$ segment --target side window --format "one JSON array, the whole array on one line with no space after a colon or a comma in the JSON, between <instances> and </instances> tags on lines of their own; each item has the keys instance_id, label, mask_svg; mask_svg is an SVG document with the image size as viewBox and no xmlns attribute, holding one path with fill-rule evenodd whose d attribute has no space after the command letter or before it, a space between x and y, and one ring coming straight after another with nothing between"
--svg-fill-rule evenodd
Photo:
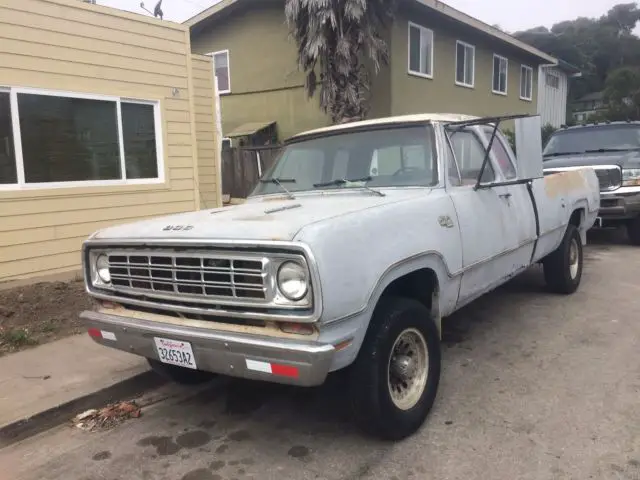
<instances>
[{"instance_id":1,"label":"side window","mask_svg":"<svg viewBox=\"0 0 640 480\"><path fill-rule=\"evenodd\" d=\"M510 157L504 145L502 140L498 137L496 137L492 145L492 152L497 160L498 164L504 175L507 180L513 179L517 177L517 173L514 166L511 161Z\"/></svg>"},{"instance_id":2,"label":"side window","mask_svg":"<svg viewBox=\"0 0 640 480\"><path fill-rule=\"evenodd\" d=\"M447 166L447 173L450 185L455 186L461 186L462 182L452 147L450 142L447 138L445 151Z\"/></svg>"},{"instance_id":3,"label":"side window","mask_svg":"<svg viewBox=\"0 0 640 480\"><path fill-rule=\"evenodd\" d=\"M477 137L470 131L461 130L450 133L450 139L453 147L460 171L463 185L472 185L476 182L484 160L485 154L485 150ZM491 164L487 163L481 180L483 183L495 181L495 173Z\"/></svg>"}]
</instances>

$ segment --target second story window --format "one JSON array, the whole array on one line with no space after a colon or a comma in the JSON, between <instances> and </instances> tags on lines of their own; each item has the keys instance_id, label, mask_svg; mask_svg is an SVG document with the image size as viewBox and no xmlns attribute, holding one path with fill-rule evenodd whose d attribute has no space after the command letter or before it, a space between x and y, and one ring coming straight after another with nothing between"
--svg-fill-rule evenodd
<instances>
[{"instance_id":1,"label":"second story window","mask_svg":"<svg viewBox=\"0 0 640 480\"><path fill-rule=\"evenodd\" d=\"M507 58L494 54L493 59L493 68L492 89L493 93L507 95L508 62Z\"/></svg>"},{"instance_id":2,"label":"second story window","mask_svg":"<svg viewBox=\"0 0 640 480\"><path fill-rule=\"evenodd\" d=\"M520 99L530 101L532 100L533 82L533 69L530 67L525 65L521 65L520 88Z\"/></svg>"},{"instance_id":3,"label":"second story window","mask_svg":"<svg viewBox=\"0 0 640 480\"><path fill-rule=\"evenodd\" d=\"M457 40L456 45L456 72L455 83L459 85L472 88L474 87L475 73L475 46Z\"/></svg>"},{"instance_id":4,"label":"second story window","mask_svg":"<svg viewBox=\"0 0 640 480\"><path fill-rule=\"evenodd\" d=\"M229 58L229 50L217 52L213 53L214 69L218 84L218 93L223 94L231 92Z\"/></svg>"},{"instance_id":5,"label":"second story window","mask_svg":"<svg viewBox=\"0 0 640 480\"><path fill-rule=\"evenodd\" d=\"M433 78L433 31L413 23L409 21L408 48L409 52L408 59L408 70L410 74L416 75L428 78Z\"/></svg>"}]
</instances>

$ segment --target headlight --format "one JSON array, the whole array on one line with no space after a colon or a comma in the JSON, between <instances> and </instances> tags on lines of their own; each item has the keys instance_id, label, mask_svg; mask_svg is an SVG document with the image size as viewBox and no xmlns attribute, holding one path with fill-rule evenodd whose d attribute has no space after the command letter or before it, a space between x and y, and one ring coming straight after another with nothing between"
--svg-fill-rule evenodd
<instances>
[{"instance_id":1,"label":"headlight","mask_svg":"<svg viewBox=\"0 0 640 480\"><path fill-rule=\"evenodd\" d=\"M278 271L277 280L279 290L286 298L292 301L297 301L303 298L306 294L308 290L308 283L307 272L300 264L290 261L289 261L282 264Z\"/></svg>"},{"instance_id":2,"label":"headlight","mask_svg":"<svg viewBox=\"0 0 640 480\"><path fill-rule=\"evenodd\" d=\"M634 168L626 169L622 168L622 176L623 180L622 182L622 186L640 186L640 168Z\"/></svg>"},{"instance_id":3,"label":"headlight","mask_svg":"<svg viewBox=\"0 0 640 480\"><path fill-rule=\"evenodd\" d=\"M110 283L111 279L109 269L109 264L107 255L102 254L97 257L96 262L95 269L96 267L96 272L100 280L106 284Z\"/></svg>"}]
</instances>

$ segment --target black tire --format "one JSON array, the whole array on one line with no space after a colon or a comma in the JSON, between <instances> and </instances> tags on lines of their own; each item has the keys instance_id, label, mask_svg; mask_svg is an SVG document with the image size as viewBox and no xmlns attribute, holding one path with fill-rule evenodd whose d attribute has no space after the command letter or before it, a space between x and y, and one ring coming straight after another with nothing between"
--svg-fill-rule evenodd
<instances>
[{"instance_id":1,"label":"black tire","mask_svg":"<svg viewBox=\"0 0 640 480\"><path fill-rule=\"evenodd\" d=\"M358 426L368 433L386 440L398 440L408 437L417 431L424 422L434 403L437 393L441 370L441 355L439 333L429 311L423 304L411 299L395 297L383 297L376 308L358 356L349 372L349 393L352 413ZM429 366L425 383L418 400L413 406L405 409L399 408L392 398L390 369L392 349L401 335L414 335L418 331L424 340L428 359L424 363Z\"/></svg>"},{"instance_id":2,"label":"black tire","mask_svg":"<svg viewBox=\"0 0 640 480\"><path fill-rule=\"evenodd\" d=\"M580 284L583 267L583 252L582 243L578 229L574 225L569 224L562 241L559 247L545 258L543 262L544 276L547 285L550 291L561 294L571 294L575 292ZM572 254L572 248L577 250ZM572 258L575 253L576 259Z\"/></svg>"},{"instance_id":3,"label":"black tire","mask_svg":"<svg viewBox=\"0 0 640 480\"><path fill-rule=\"evenodd\" d=\"M196 385L204 383L211 380L215 377L215 374L199 370L194 370L187 368L165 364L155 359L147 358L147 360L152 370L168 380L181 385Z\"/></svg>"},{"instance_id":4,"label":"black tire","mask_svg":"<svg viewBox=\"0 0 640 480\"><path fill-rule=\"evenodd\" d=\"M631 243L636 246L640 246L640 217L636 217L627 223L627 233Z\"/></svg>"}]
</instances>

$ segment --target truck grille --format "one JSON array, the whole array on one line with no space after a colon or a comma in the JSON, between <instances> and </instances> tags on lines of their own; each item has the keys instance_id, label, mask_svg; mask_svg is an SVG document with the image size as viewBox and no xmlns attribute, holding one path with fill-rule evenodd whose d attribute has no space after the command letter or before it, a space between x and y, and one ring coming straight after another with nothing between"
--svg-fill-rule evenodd
<instances>
[{"instance_id":1,"label":"truck grille","mask_svg":"<svg viewBox=\"0 0 640 480\"><path fill-rule=\"evenodd\" d=\"M200 253L155 252L116 252L108 254L109 271L113 287L117 291L160 294L170 294L194 297L266 300L266 259L258 257L252 258L238 258Z\"/></svg>"},{"instance_id":2,"label":"truck grille","mask_svg":"<svg viewBox=\"0 0 640 480\"><path fill-rule=\"evenodd\" d=\"M600 191L609 191L614 190L620 187L622 183L622 173L620 168L616 167L610 167L600 168L596 167L595 172L598 178L600 187Z\"/></svg>"}]
</instances>

